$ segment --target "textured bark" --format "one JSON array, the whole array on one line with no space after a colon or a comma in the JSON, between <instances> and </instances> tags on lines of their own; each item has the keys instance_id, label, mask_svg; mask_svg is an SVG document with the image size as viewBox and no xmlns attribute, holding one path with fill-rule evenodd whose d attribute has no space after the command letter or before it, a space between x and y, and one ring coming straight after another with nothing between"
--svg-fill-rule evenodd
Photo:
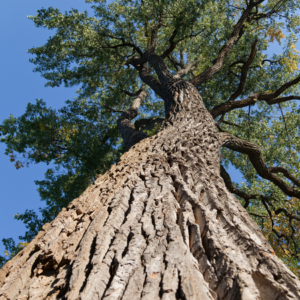
<instances>
[{"instance_id":1,"label":"textured bark","mask_svg":"<svg viewBox=\"0 0 300 300\"><path fill-rule=\"evenodd\" d=\"M44 230L21 252L4 266L0 274L1 286L0 299L107 299L145 300L198 299L205 300L220 299L267 300L300 299L300 282L276 256L256 224L234 196L228 191L220 174L219 155L222 139L215 128L214 121L203 105L200 95L192 84L178 80L164 87L164 97L167 104L168 117L157 136L143 139L123 155L119 163L98 179L77 199L64 209L52 223L44 226Z\"/></svg>"}]
</instances>

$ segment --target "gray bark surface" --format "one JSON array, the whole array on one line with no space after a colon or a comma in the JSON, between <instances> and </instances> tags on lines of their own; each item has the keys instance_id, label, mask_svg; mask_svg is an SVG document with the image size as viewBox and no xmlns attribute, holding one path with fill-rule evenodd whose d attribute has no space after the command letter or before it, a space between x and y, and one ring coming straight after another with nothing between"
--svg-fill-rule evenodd
<instances>
[{"instance_id":1,"label":"gray bark surface","mask_svg":"<svg viewBox=\"0 0 300 300\"><path fill-rule=\"evenodd\" d=\"M76 299L171 300L175 299L188 300L196 299L207 300L220 299L267 300L300 299L300 282L275 254L256 224L234 196L228 191L220 174L220 149L224 139L216 130L213 118L206 110L199 94L193 85L182 80L166 81L163 91L168 114L160 132L152 137L142 139L123 155L119 163L98 179L77 199L64 209L51 224L46 224L43 229L29 245L13 259L6 264L0 272L0 300L24 299ZM124 114L123 127L125 135L129 117Z\"/></svg>"}]
</instances>

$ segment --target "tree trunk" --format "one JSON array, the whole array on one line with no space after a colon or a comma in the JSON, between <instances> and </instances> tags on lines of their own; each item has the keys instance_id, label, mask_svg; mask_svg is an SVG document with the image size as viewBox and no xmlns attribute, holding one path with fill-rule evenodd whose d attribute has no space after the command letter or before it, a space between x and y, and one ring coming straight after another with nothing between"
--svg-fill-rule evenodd
<instances>
[{"instance_id":1,"label":"tree trunk","mask_svg":"<svg viewBox=\"0 0 300 300\"><path fill-rule=\"evenodd\" d=\"M0 299L66 299L70 300L81 299L165 300L178 299L186 300L195 299L248 299L278 300L283 299L300 299L300 282L276 256L256 224L234 196L228 192L220 175L219 154L222 143L211 116L205 108L197 91L191 84L179 80L168 86L165 96L169 101L167 120L157 135L141 141L124 154L118 164L114 165L79 197L63 210L51 224L46 224L43 229L25 249L3 267L0 274Z\"/></svg>"}]
</instances>

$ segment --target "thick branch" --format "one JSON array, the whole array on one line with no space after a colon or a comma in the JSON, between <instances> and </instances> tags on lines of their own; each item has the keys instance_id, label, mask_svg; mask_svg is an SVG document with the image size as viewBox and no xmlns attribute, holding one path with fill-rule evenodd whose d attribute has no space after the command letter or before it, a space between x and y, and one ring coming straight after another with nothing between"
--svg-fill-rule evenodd
<instances>
[{"instance_id":1,"label":"thick branch","mask_svg":"<svg viewBox=\"0 0 300 300\"><path fill-rule=\"evenodd\" d=\"M173 76L172 75L168 68L166 64L160 57L156 55L152 55L148 52L147 52L140 58L136 56L135 56L126 61L127 66L128 65L132 65L135 69L139 71L139 75L142 81L146 84L158 95L163 99L162 89L161 84L155 77L151 75L150 70L150 69L147 65L147 61L149 61L150 63L158 73L158 76L160 73L159 79L164 78L165 78L164 74L167 72L168 76ZM163 67L162 69L159 67ZM153 62L154 66L152 64ZM150 57L150 61L149 60Z\"/></svg>"},{"instance_id":2,"label":"thick branch","mask_svg":"<svg viewBox=\"0 0 300 300\"><path fill-rule=\"evenodd\" d=\"M154 53L157 45L157 40L159 29L160 29L162 25L162 20L160 15L160 19L156 26L152 29L151 35L151 39L150 44L147 51L152 52L150 53Z\"/></svg>"},{"instance_id":3,"label":"thick branch","mask_svg":"<svg viewBox=\"0 0 300 300\"><path fill-rule=\"evenodd\" d=\"M282 173L282 174L296 185L299 187L300 187L300 180L299 180L294 176L288 172L289 171L284 168L285 167L280 167L278 166L276 167L270 167L269 169L271 173Z\"/></svg>"},{"instance_id":4,"label":"thick branch","mask_svg":"<svg viewBox=\"0 0 300 300\"><path fill-rule=\"evenodd\" d=\"M170 79L174 78L168 67L165 61L159 56L154 53L151 53L147 51L144 55L147 60L151 65L154 69L159 79L160 83L162 86L168 83Z\"/></svg>"},{"instance_id":5,"label":"thick branch","mask_svg":"<svg viewBox=\"0 0 300 300\"><path fill-rule=\"evenodd\" d=\"M148 136L144 133L136 130L131 122L138 114L138 111L140 106L145 100L148 95L148 94L142 87L139 94L135 99L134 99L132 103L130 108L122 113L120 117L118 118L117 123L118 128L123 139L127 150L129 150L131 146L132 146L141 140L147 137Z\"/></svg>"},{"instance_id":6,"label":"thick branch","mask_svg":"<svg viewBox=\"0 0 300 300\"><path fill-rule=\"evenodd\" d=\"M236 44L243 33L243 25L246 20L249 16L253 8L263 2L265 0L260 0L258 1L251 1L234 27L230 38L225 44L220 51L214 65L210 67L200 74L191 80L191 83L198 87L203 83L208 80L214 75L222 69L224 61L227 56L235 44Z\"/></svg>"},{"instance_id":7,"label":"thick branch","mask_svg":"<svg viewBox=\"0 0 300 300\"><path fill-rule=\"evenodd\" d=\"M146 84L158 95L163 99L163 95L161 85L154 76L151 75L148 67L147 64L144 64L140 67L138 67L139 73L139 75L142 81Z\"/></svg>"},{"instance_id":8,"label":"thick branch","mask_svg":"<svg viewBox=\"0 0 300 300\"><path fill-rule=\"evenodd\" d=\"M169 40L170 44L169 48L165 50L163 54L161 56L163 59L169 56L173 51L175 49L178 42L179 41L175 42L174 41L174 40L176 36L178 31L176 30L178 29L175 29L172 34Z\"/></svg>"},{"instance_id":9,"label":"thick branch","mask_svg":"<svg viewBox=\"0 0 300 300\"><path fill-rule=\"evenodd\" d=\"M299 76L294 79L284 84L278 89L275 92L271 93L260 93L254 94L257 98L259 100L265 100L268 104L272 104L279 103L281 102L276 102L274 98L278 97L280 95L284 92L290 87L299 83L300 81L300 76ZM270 101L270 103L267 102ZM299 100L299 97L298 98Z\"/></svg>"},{"instance_id":10,"label":"thick branch","mask_svg":"<svg viewBox=\"0 0 300 300\"><path fill-rule=\"evenodd\" d=\"M189 64L186 68L179 70L174 77L175 78L182 78L195 68L198 63L199 63L202 58L203 57L199 57L199 58L194 61L194 62Z\"/></svg>"},{"instance_id":11,"label":"thick branch","mask_svg":"<svg viewBox=\"0 0 300 300\"><path fill-rule=\"evenodd\" d=\"M266 103L270 105L276 104L292 100L300 100L300 96L293 95L284 97L277 98L273 98L277 96L270 97L270 99L264 99L262 98L267 98L266 95L268 94L260 94L256 93L251 95L247 98L238 101L234 101L230 102L228 101L217 106L210 110L211 115L215 118L232 110L245 107L254 104L259 100L265 100ZM272 95L276 95L276 91L275 93L272 93Z\"/></svg>"},{"instance_id":12,"label":"thick branch","mask_svg":"<svg viewBox=\"0 0 300 300\"><path fill-rule=\"evenodd\" d=\"M169 60L172 64L176 70L176 71L180 70L178 68L178 65L180 68L180 65L172 55L169 55L168 58Z\"/></svg>"},{"instance_id":13,"label":"thick branch","mask_svg":"<svg viewBox=\"0 0 300 300\"><path fill-rule=\"evenodd\" d=\"M268 168L263 159L261 155L261 149L259 146L238 138L228 133L223 132L219 134L222 141L222 145L232 150L248 155L249 159L259 175L263 178L268 180L272 182L282 190L286 195L300 199L300 190L295 189L287 184L279 177L272 172L272 168ZM288 176L291 178L292 175L288 173Z\"/></svg>"},{"instance_id":14,"label":"thick branch","mask_svg":"<svg viewBox=\"0 0 300 300\"><path fill-rule=\"evenodd\" d=\"M252 63L255 57L256 53L256 48L258 41L256 39L251 48L251 50L250 55L248 59L243 65L241 72L240 83L238 88L236 92L232 94L228 101L233 101L237 99L240 96L244 89L246 83L247 73L249 67Z\"/></svg>"},{"instance_id":15,"label":"thick branch","mask_svg":"<svg viewBox=\"0 0 300 300\"><path fill-rule=\"evenodd\" d=\"M245 201L244 207L246 208L250 205L249 204L250 199L254 199L258 197L259 197L259 195L253 194L248 194L234 187L231 180L230 176L223 166L221 164L220 169L220 174L224 181L227 188L230 192L235 194L244 199Z\"/></svg>"},{"instance_id":16,"label":"thick branch","mask_svg":"<svg viewBox=\"0 0 300 300\"><path fill-rule=\"evenodd\" d=\"M138 97L140 94L144 89L142 86L139 90L133 93L130 92L125 90L123 92L127 95L131 97Z\"/></svg>"},{"instance_id":17,"label":"thick branch","mask_svg":"<svg viewBox=\"0 0 300 300\"><path fill-rule=\"evenodd\" d=\"M257 9L256 11L257 12L249 14L251 15L251 19L258 21L259 20L267 17L271 17L273 14L277 14L277 16L280 9L284 3L285 2L287 2L287 0L280 0L272 7L269 12L265 13L258 13Z\"/></svg>"},{"instance_id":18,"label":"thick branch","mask_svg":"<svg viewBox=\"0 0 300 300\"><path fill-rule=\"evenodd\" d=\"M241 127L240 125L233 123L230 122L225 120L221 120L221 124L222 123L232 126Z\"/></svg>"}]
</instances>

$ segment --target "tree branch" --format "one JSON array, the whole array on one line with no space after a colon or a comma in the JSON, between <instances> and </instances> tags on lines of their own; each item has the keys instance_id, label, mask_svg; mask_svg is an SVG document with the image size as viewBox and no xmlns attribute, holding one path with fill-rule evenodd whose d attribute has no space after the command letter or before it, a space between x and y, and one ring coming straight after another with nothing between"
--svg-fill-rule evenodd
<instances>
[{"instance_id":1,"label":"tree branch","mask_svg":"<svg viewBox=\"0 0 300 300\"><path fill-rule=\"evenodd\" d=\"M142 81L148 85L157 95L163 99L162 87L161 86L160 82L153 76L150 73L149 66L148 68L147 64L144 64L140 67L138 67L139 73L139 75Z\"/></svg>"},{"instance_id":2,"label":"tree branch","mask_svg":"<svg viewBox=\"0 0 300 300\"><path fill-rule=\"evenodd\" d=\"M230 176L223 166L221 164L220 169L220 174L224 181L227 188L230 192L235 194L244 199L245 201L244 208L247 208L249 205L251 199L254 199L258 197L260 195L252 194L248 194L234 187L231 180Z\"/></svg>"},{"instance_id":3,"label":"tree branch","mask_svg":"<svg viewBox=\"0 0 300 300\"><path fill-rule=\"evenodd\" d=\"M123 92L127 95L131 97L135 97L139 96L139 95L144 89L142 86L139 90L133 93L130 92L125 90Z\"/></svg>"},{"instance_id":4,"label":"tree branch","mask_svg":"<svg viewBox=\"0 0 300 300\"><path fill-rule=\"evenodd\" d=\"M231 180L230 176L222 165L220 167L220 174L224 181L227 188L230 192L235 194L242 198L246 201L244 208L247 208L249 205L249 200L254 199L260 199L260 200L265 202L265 204L268 203L272 208L275 214L277 215L281 213L284 213L284 215L292 219L294 219L300 221L300 217L298 217L288 212L287 209L283 208L277 208L269 201L268 197L265 196L260 194L248 194L234 187ZM258 216L261 217L263 216Z\"/></svg>"},{"instance_id":5,"label":"tree branch","mask_svg":"<svg viewBox=\"0 0 300 300\"><path fill-rule=\"evenodd\" d=\"M221 120L221 124L222 123L233 126L240 127L242 127L240 125L226 121L227 120Z\"/></svg>"},{"instance_id":6,"label":"tree branch","mask_svg":"<svg viewBox=\"0 0 300 300\"><path fill-rule=\"evenodd\" d=\"M191 34L184 36L181 38L175 41L174 40L175 37L177 33L177 30L174 30L174 31L170 39L169 38L170 44L171 44L169 48L165 50L163 54L160 57L164 59L172 53L176 47L178 43L190 37L196 37L198 35L202 33L202 31L201 31L197 33ZM175 35L173 34L176 33ZM181 61L182 63L182 60Z\"/></svg>"},{"instance_id":7,"label":"tree branch","mask_svg":"<svg viewBox=\"0 0 300 300\"><path fill-rule=\"evenodd\" d=\"M291 95L286 97L276 98L277 97L284 92L290 87L300 82L300 75L294 79L284 84L278 89L273 93L268 94L264 93L255 93L244 99L236 101L228 101L224 103L218 105L211 109L210 112L214 118L218 117L219 115L224 114L232 110L245 107L256 103L257 100L264 100L267 104L271 105L280 103L285 102L291 100L300 100L300 96Z\"/></svg>"},{"instance_id":8,"label":"tree branch","mask_svg":"<svg viewBox=\"0 0 300 300\"><path fill-rule=\"evenodd\" d=\"M233 30L230 38L225 44L220 51L218 55L215 63L210 67L191 80L190 81L194 86L199 87L203 83L210 79L214 75L222 69L224 61L227 56L235 44L236 44L243 33L243 25L249 16L253 8L263 2L265 0L253 1L251 0L249 4L236 24Z\"/></svg>"},{"instance_id":9,"label":"tree branch","mask_svg":"<svg viewBox=\"0 0 300 300\"><path fill-rule=\"evenodd\" d=\"M248 155L250 161L257 172L261 177L268 180L272 182L283 191L286 195L300 199L300 190L295 189L290 186L272 172L272 168L268 168L263 159L261 155L261 149L259 146L238 138L228 133L223 132L219 134L220 138L222 142L222 146L241 153ZM288 174L288 178L294 178L290 173L285 173Z\"/></svg>"},{"instance_id":10,"label":"tree branch","mask_svg":"<svg viewBox=\"0 0 300 300\"><path fill-rule=\"evenodd\" d=\"M157 45L157 38L159 30L163 24L162 23L162 18L160 13L158 24L157 22L156 26L152 29L151 35L151 39L150 44L147 49L148 52L153 53L154 53Z\"/></svg>"},{"instance_id":11,"label":"tree branch","mask_svg":"<svg viewBox=\"0 0 300 300\"><path fill-rule=\"evenodd\" d=\"M296 185L299 187L300 187L300 180L299 180L294 176L290 174L286 168L278 166L274 167L269 167L270 172L273 173L282 173L282 174Z\"/></svg>"},{"instance_id":12,"label":"tree branch","mask_svg":"<svg viewBox=\"0 0 300 300\"><path fill-rule=\"evenodd\" d=\"M249 67L252 63L255 57L256 53L256 48L258 41L256 38L251 48L251 51L249 57L247 61L243 63L243 66L241 72L240 83L238 88L236 92L232 94L228 101L233 101L237 99L240 96L244 89L246 81L248 69Z\"/></svg>"},{"instance_id":13,"label":"tree branch","mask_svg":"<svg viewBox=\"0 0 300 300\"><path fill-rule=\"evenodd\" d=\"M178 68L179 65L180 67L180 65L172 55L170 55L167 57L172 64L176 70L176 71L180 70Z\"/></svg>"},{"instance_id":14,"label":"tree branch","mask_svg":"<svg viewBox=\"0 0 300 300\"><path fill-rule=\"evenodd\" d=\"M186 68L179 70L176 74L175 76L174 74L174 78L178 78L178 79L183 77L187 75L188 73L194 69L195 69L196 65L199 63L202 58L201 55L199 58L194 61L194 62L189 64Z\"/></svg>"},{"instance_id":15,"label":"tree branch","mask_svg":"<svg viewBox=\"0 0 300 300\"><path fill-rule=\"evenodd\" d=\"M104 108L110 111L117 113L123 113L124 111L117 110L107 106L104 107Z\"/></svg>"},{"instance_id":16,"label":"tree branch","mask_svg":"<svg viewBox=\"0 0 300 300\"><path fill-rule=\"evenodd\" d=\"M136 130L131 122L138 114L139 108L140 106L145 100L148 95L148 93L141 87L140 91L137 96L133 101L130 108L122 113L120 117L118 118L117 123L118 128L125 144L127 150L129 150L131 146L132 146L141 140L147 137L147 136L144 132Z\"/></svg>"},{"instance_id":17,"label":"tree branch","mask_svg":"<svg viewBox=\"0 0 300 300\"><path fill-rule=\"evenodd\" d=\"M123 37L119 37L121 38L105 33L98 33L98 35L104 37L108 37L112 39L122 40L122 44L114 45L109 45L106 41L106 44L108 44L108 46L102 48L110 48L127 47L125 46L131 47L138 53L142 56L143 54L142 50L135 44L132 42L125 42L125 39Z\"/></svg>"},{"instance_id":18,"label":"tree branch","mask_svg":"<svg viewBox=\"0 0 300 300\"><path fill-rule=\"evenodd\" d=\"M175 29L172 34L169 40L170 44L170 47L164 51L164 52L161 56L162 60L163 59L169 56L174 50L175 49L178 42L179 41L175 42L174 41L174 40L177 34L177 29Z\"/></svg>"},{"instance_id":19,"label":"tree branch","mask_svg":"<svg viewBox=\"0 0 300 300\"><path fill-rule=\"evenodd\" d=\"M147 51L146 52L144 55L147 60L151 65L154 69L159 79L160 83L162 86L168 83L170 79L174 78L168 67L165 61L161 57L154 53L151 53Z\"/></svg>"}]
</instances>

